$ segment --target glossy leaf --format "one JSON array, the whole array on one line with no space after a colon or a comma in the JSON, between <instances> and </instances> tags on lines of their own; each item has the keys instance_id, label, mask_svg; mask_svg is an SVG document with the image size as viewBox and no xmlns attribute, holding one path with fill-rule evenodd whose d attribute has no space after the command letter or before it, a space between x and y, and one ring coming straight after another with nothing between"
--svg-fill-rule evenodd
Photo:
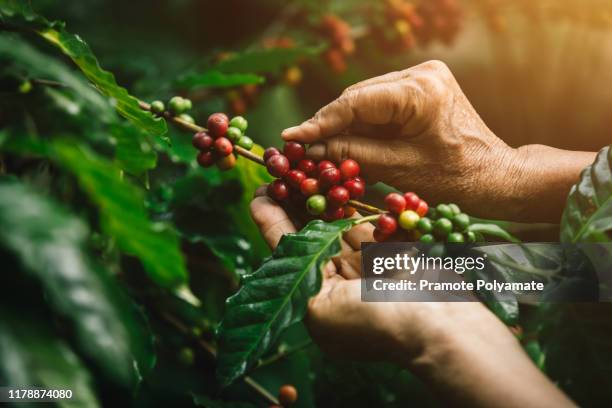
<instances>
[{"instance_id":1,"label":"glossy leaf","mask_svg":"<svg viewBox=\"0 0 612 408\"><path fill-rule=\"evenodd\" d=\"M69 319L72 323L79 348L103 369L111 379L125 385L136 385L147 371L151 370L154 360L151 337L142 330L144 323L138 320L132 305L126 300L115 282L108 279L108 273L93 263L85 251L85 244L88 237L88 230L84 223L45 197L17 182L6 180L0 183L0 243L18 256L27 271L41 283L49 302L57 313Z\"/></svg>"},{"instance_id":2,"label":"glossy leaf","mask_svg":"<svg viewBox=\"0 0 612 408\"><path fill-rule=\"evenodd\" d=\"M131 174L138 175L148 170L155 168L157 164L157 154L153 149L146 136L137 128L133 126L125 124L118 124L111 127L111 131L112 139L115 145L115 159L119 167Z\"/></svg>"},{"instance_id":3,"label":"glossy leaf","mask_svg":"<svg viewBox=\"0 0 612 408\"><path fill-rule=\"evenodd\" d=\"M521 241L508 232L498 225L494 224L484 223L477 223L475 224L471 224L466 230L471 231L486 236L490 236L501 239L505 241L516 243Z\"/></svg>"},{"instance_id":4,"label":"glossy leaf","mask_svg":"<svg viewBox=\"0 0 612 408\"><path fill-rule=\"evenodd\" d=\"M320 291L322 277L321 270L326 263L341 250L340 236L356 223L352 218L329 223L318 220L310 222L302 231L284 236L270 258L264 262L260 268L253 273L244 277L240 290L226 301L226 312L218 332L219 349L217 374L221 383L226 386L245 373L267 351L272 347L284 330L304 317L309 299Z\"/></svg>"},{"instance_id":5,"label":"glossy leaf","mask_svg":"<svg viewBox=\"0 0 612 408\"><path fill-rule=\"evenodd\" d=\"M217 88L232 87L251 84L261 84L266 80L261 76L253 74L233 73L224 73L217 70L213 69L198 73L194 73L185 75L177 81L177 85L181 87L188 88L215 87Z\"/></svg>"},{"instance_id":6,"label":"glossy leaf","mask_svg":"<svg viewBox=\"0 0 612 408\"><path fill-rule=\"evenodd\" d=\"M242 73L246 72L267 73L278 73L283 68L295 63L300 59L314 57L321 53L323 47L296 47L292 48L275 48L262 50L250 51L235 54L215 65L214 69L227 73Z\"/></svg>"},{"instance_id":7,"label":"glossy leaf","mask_svg":"<svg viewBox=\"0 0 612 408\"><path fill-rule=\"evenodd\" d=\"M579 182L572 187L561 222L561 242L607 242L611 240L610 232L612 228L612 148L608 146L599 152L594 163L583 170Z\"/></svg>"}]
</instances>

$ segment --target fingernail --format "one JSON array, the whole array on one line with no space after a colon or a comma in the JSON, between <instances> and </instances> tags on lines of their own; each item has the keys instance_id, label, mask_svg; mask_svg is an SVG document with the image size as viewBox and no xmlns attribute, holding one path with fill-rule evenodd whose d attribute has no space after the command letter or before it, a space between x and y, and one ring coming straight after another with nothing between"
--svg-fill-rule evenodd
<instances>
[{"instance_id":1,"label":"fingernail","mask_svg":"<svg viewBox=\"0 0 612 408\"><path fill-rule=\"evenodd\" d=\"M325 158L326 152L326 144L322 143L315 143L310 146L306 153L307 156L312 159L316 160L320 160L324 158Z\"/></svg>"}]
</instances>

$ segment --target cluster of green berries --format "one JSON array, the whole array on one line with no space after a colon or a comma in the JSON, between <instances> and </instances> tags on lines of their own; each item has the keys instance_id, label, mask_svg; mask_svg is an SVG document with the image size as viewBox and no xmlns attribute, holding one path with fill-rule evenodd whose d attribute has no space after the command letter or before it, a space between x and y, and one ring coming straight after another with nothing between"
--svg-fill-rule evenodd
<instances>
[{"instance_id":1,"label":"cluster of green berries","mask_svg":"<svg viewBox=\"0 0 612 408\"><path fill-rule=\"evenodd\" d=\"M180 96L174 96L168 101L167 108L169 113L190 124L195 124L195 121L192 116L186 113L192 109L192 103L190 99L184 98ZM151 103L150 108L153 113L157 115L163 115L166 111L166 105L162 101L156 100Z\"/></svg>"},{"instance_id":2,"label":"cluster of green berries","mask_svg":"<svg viewBox=\"0 0 612 408\"><path fill-rule=\"evenodd\" d=\"M406 241L419 241L424 243L445 242L460 243L478 241L475 233L467 230L470 224L470 219L468 215L462 212L456 204L440 204L434 208L429 208L427 203L412 192L403 194L391 193L384 197L388 212L379 217L374 234L375 241L381 242L391 240Z\"/></svg>"},{"instance_id":3,"label":"cluster of green berries","mask_svg":"<svg viewBox=\"0 0 612 408\"><path fill-rule=\"evenodd\" d=\"M209 167L216 163L218 168L224 170L228 170L235 166L236 161L236 157L234 153L235 146L239 146L247 150L251 150L253 146L253 140L244 134L248 126L247 120L241 116L232 117L231 121L225 113L214 113L208 117L207 126L207 131L198 132L193 136L192 143L194 147L200 151L197 157L198 164L204 167Z\"/></svg>"},{"instance_id":4,"label":"cluster of green berries","mask_svg":"<svg viewBox=\"0 0 612 408\"><path fill-rule=\"evenodd\" d=\"M304 145L290 140L285 144L282 152L273 147L266 149L264 155L264 160L269 173L278 179L268 185L267 194L278 202L284 203L289 202L299 207L306 208L307 212L313 216L322 218L326 221L332 221L352 216L355 212L354 208L348 205L349 199L360 199L365 193L365 182L359 177L360 167L356 161L349 159L342 161L339 166L328 160L316 162L305 157L306 150Z\"/></svg>"}]
</instances>

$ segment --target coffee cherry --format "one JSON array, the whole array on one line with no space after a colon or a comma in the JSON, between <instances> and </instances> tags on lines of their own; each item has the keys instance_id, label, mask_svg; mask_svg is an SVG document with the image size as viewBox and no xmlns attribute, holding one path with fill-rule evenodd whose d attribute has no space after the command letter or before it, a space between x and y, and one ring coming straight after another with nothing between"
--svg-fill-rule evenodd
<instances>
[{"instance_id":1,"label":"coffee cherry","mask_svg":"<svg viewBox=\"0 0 612 408\"><path fill-rule=\"evenodd\" d=\"M398 218L398 222L401 228L408 230L412 230L416 228L418 223L420 219L419 215L415 212L411 210L407 210L402 212L401 212Z\"/></svg>"},{"instance_id":2,"label":"coffee cherry","mask_svg":"<svg viewBox=\"0 0 612 408\"><path fill-rule=\"evenodd\" d=\"M165 106L163 102L158 100L154 101L150 104L150 110L154 113L159 115L163 114L165 110Z\"/></svg>"},{"instance_id":3,"label":"coffee cherry","mask_svg":"<svg viewBox=\"0 0 612 408\"><path fill-rule=\"evenodd\" d=\"M295 169L291 170L290 170L285 174L284 179L286 180L289 185L295 189L300 189L301 184L306 178L306 177L305 173L300 170Z\"/></svg>"},{"instance_id":4,"label":"coffee cherry","mask_svg":"<svg viewBox=\"0 0 612 408\"><path fill-rule=\"evenodd\" d=\"M280 154L279 150L277 148L273 147L268 147L270 148L265 149L263 157L264 161L267 162L270 157Z\"/></svg>"},{"instance_id":5,"label":"coffee cherry","mask_svg":"<svg viewBox=\"0 0 612 408\"><path fill-rule=\"evenodd\" d=\"M353 178L344 182L343 186L349 191L351 199L358 199L363 197L365 193L365 183L361 179L357 178Z\"/></svg>"},{"instance_id":6,"label":"coffee cherry","mask_svg":"<svg viewBox=\"0 0 612 408\"><path fill-rule=\"evenodd\" d=\"M191 115L184 113L183 113L178 116L178 118L181 120L190 124L195 124L195 120L194 119Z\"/></svg>"},{"instance_id":7,"label":"coffee cherry","mask_svg":"<svg viewBox=\"0 0 612 408\"><path fill-rule=\"evenodd\" d=\"M468 227L470 223L470 219L468 215L464 213L459 213L452 218L452 222L454 226L456 231L462 232L463 231Z\"/></svg>"},{"instance_id":8,"label":"coffee cherry","mask_svg":"<svg viewBox=\"0 0 612 408\"><path fill-rule=\"evenodd\" d=\"M327 194L327 199L330 206L339 207L344 205L349 201L350 197L349 191L344 187L339 185L335 185L330 188Z\"/></svg>"},{"instance_id":9,"label":"coffee cherry","mask_svg":"<svg viewBox=\"0 0 612 408\"><path fill-rule=\"evenodd\" d=\"M309 177L316 177L317 175L317 166L313 160L306 159L302 159L298 164L298 169L302 171Z\"/></svg>"},{"instance_id":10,"label":"coffee cherry","mask_svg":"<svg viewBox=\"0 0 612 408\"><path fill-rule=\"evenodd\" d=\"M212 137L205 132L199 132L193 135L192 144L196 149L203 150L208 150L212 148L214 141Z\"/></svg>"},{"instance_id":11,"label":"coffee cherry","mask_svg":"<svg viewBox=\"0 0 612 408\"><path fill-rule=\"evenodd\" d=\"M383 242L389 239L390 237L390 235L386 234L378 228L375 228L373 232L373 237L376 242Z\"/></svg>"},{"instance_id":12,"label":"coffee cherry","mask_svg":"<svg viewBox=\"0 0 612 408\"><path fill-rule=\"evenodd\" d=\"M268 196L277 201L282 201L286 200L289 196L289 188L286 183L279 179L277 179L268 185L267 192Z\"/></svg>"},{"instance_id":13,"label":"coffee cherry","mask_svg":"<svg viewBox=\"0 0 612 408\"><path fill-rule=\"evenodd\" d=\"M178 358L179 362L183 365L185 366L189 366L193 365L195 358L195 357L194 353L192 349L188 347L184 347L179 351Z\"/></svg>"},{"instance_id":14,"label":"coffee cherry","mask_svg":"<svg viewBox=\"0 0 612 408\"><path fill-rule=\"evenodd\" d=\"M433 225L430 219L426 217L422 217L417 223L417 228L420 232L425 234L430 233L433 229Z\"/></svg>"},{"instance_id":15,"label":"coffee cherry","mask_svg":"<svg viewBox=\"0 0 612 408\"><path fill-rule=\"evenodd\" d=\"M454 243L463 243L464 241L464 239L463 234L462 234L458 232L451 232L447 237L447 242Z\"/></svg>"},{"instance_id":16,"label":"coffee cherry","mask_svg":"<svg viewBox=\"0 0 612 408\"><path fill-rule=\"evenodd\" d=\"M419 241L423 243L427 243L427 244L435 242L435 238L434 237L432 234L425 234L420 237Z\"/></svg>"},{"instance_id":17,"label":"coffee cherry","mask_svg":"<svg viewBox=\"0 0 612 408\"><path fill-rule=\"evenodd\" d=\"M234 167L236 163L236 156L233 154L228 154L230 155L220 158L217 162L217 167L221 170L228 170Z\"/></svg>"},{"instance_id":18,"label":"coffee cherry","mask_svg":"<svg viewBox=\"0 0 612 408\"><path fill-rule=\"evenodd\" d=\"M280 403L283 407L287 407L293 405L297 401L298 395L296 388L292 385L284 385L280 387L279 392L278 399Z\"/></svg>"},{"instance_id":19,"label":"coffee cherry","mask_svg":"<svg viewBox=\"0 0 612 408\"><path fill-rule=\"evenodd\" d=\"M442 238L447 236L452 230L452 223L449 219L445 218L441 218L437 220L436 220L433 227L433 231L436 236Z\"/></svg>"},{"instance_id":20,"label":"coffee cherry","mask_svg":"<svg viewBox=\"0 0 612 408\"><path fill-rule=\"evenodd\" d=\"M227 156L232 153L233 149L233 146L229 139L228 139L224 137L218 137L214 142L214 147L219 156Z\"/></svg>"},{"instance_id":21,"label":"coffee cherry","mask_svg":"<svg viewBox=\"0 0 612 408\"><path fill-rule=\"evenodd\" d=\"M315 215L319 215L325 212L327 206L325 196L317 194L308 198L306 205L307 210L310 214Z\"/></svg>"},{"instance_id":22,"label":"coffee cherry","mask_svg":"<svg viewBox=\"0 0 612 408\"><path fill-rule=\"evenodd\" d=\"M406 209L406 201L402 195L397 193L389 193L385 198L385 203L388 210L396 214L399 214Z\"/></svg>"},{"instance_id":23,"label":"coffee cherry","mask_svg":"<svg viewBox=\"0 0 612 408\"><path fill-rule=\"evenodd\" d=\"M242 136L242 131L236 127L234 127L230 126L227 130L226 134L225 136L230 140L235 143L239 141Z\"/></svg>"},{"instance_id":24,"label":"coffee cherry","mask_svg":"<svg viewBox=\"0 0 612 408\"><path fill-rule=\"evenodd\" d=\"M461 213L461 211L458 205L457 205L453 203L449 203L448 206L454 215Z\"/></svg>"},{"instance_id":25,"label":"coffee cherry","mask_svg":"<svg viewBox=\"0 0 612 408\"><path fill-rule=\"evenodd\" d=\"M248 126L248 122L247 121L244 117L240 116L235 116L237 117L233 117L229 123L230 126L233 127L237 128L242 131L240 132L245 132Z\"/></svg>"},{"instance_id":26,"label":"coffee cherry","mask_svg":"<svg viewBox=\"0 0 612 408\"><path fill-rule=\"evenodd\" d=\"M247 150L251 150L253 146L253 141L250 137L246 136L243 136L238 140L237 145Z\"/></svg>"},{"instance_id":27,"label":"coffee cherry","mask_svg":"<svg viewBox=\"0 0 612 408\"><path fill-rule=\"evenodd\" d=\"M211 166L215 163L215 159L214 154L210 151L201 151L197 156L197 161L199 165L206 168Z\"/></svg>"},{"instance_id":28,"label":"coffee cherry","mask_svg":"<svg viewBox=\"0 0 612 408\"><path fill-rule=\"evenodd\" d=\"M346 218L350 218L351 217L355 214L356 210L354 207L350 206L344 206L345 216Z\"/></svg>"},{"instance_id":29,"label":"coffee cherry","mask_svg":"<svg viewBox=\"0 0 612 408\"><path fill-rule=\"evenodd\" d=\"M396 232L398 224L396 218L391 215L387 214L382 214L378 219L377 223L377 227L383 234L390 235Z\"/></svg>"},{"instance_id":30,"label":"coffee cherry","mask_svg":"<svg viewBox=\"0 0 612 408\"><path fill-rule=\"evenodd\" d=\"M207 121L207 125L210 135L216 138L221 137L225 135L228 129L229 125L228 117L223 113L215 113L210 115Z\"/></svg>"},{"instance_id":31,"label":"coffee cherry","mask_svg":"<svg viewBox=\"0 0 612 408\"><path fill-rule=\"evenodd\" d=\"M426 215L428 213L429 209L428 203L421 199L415 211L422 217Z\"/></svg>"},{"instance_id":32,"label":"coffee cherry","mask_svg":"<svg viewBox=\"0 0 612 408\"><path fill-rule=\"evenodd\" d=\"M439 204L436 208L436 213L438 217L442 217L450 219L452 218L454 214L450 206L446 204Z\"/></svg>"},{"instance_id":33,"label":"coffee cherry","mask_svg":"<svg viewBox=\"0 0 612 408\"><path fill-rule=\"evenodd\" d=\"M318 169L319 173L329 168L334 168L336 167L334 163L328 160L324 160L318 163Z\"/></svg>"},{"instance_id":34,"label":"coffee cherry","mask_svg":"<svg viewBox=\"0 0 612 408\"><path fill-rule=\"evenodd\" d=\"M360 168L359 164L355 161L351 159L347 159L342 162L339 167L342 176L342 180L347 180L358 176L360 172Z\"/></svg>"},{"instance_id":35,"label":"coffee cherry","mask_svg":"<svg viewBox=\"0 0 612 408\"><path fill-rule=\"evenodd\" d=\"M279 178L284 176L288 172L290 168L290 164L288 158L281 154L277 154L270 157L266 162L266 166L268 171L272 176Z\"/></svg>"},{"instance_id":36,"label":"coffee cherry","mask_svg":"<svg viewBox=\"0 0 612 408\"><path fill-rule=\"evenodd\" d=\"M178 96L173 96L168 103L168 108L170 112L174 115L178 115L185 112L188 109L185 109L184 99L182 97Z\"/></svg>"},{"instance_id":37,"label":"coffee cherry","mask_svg":"<svg viewBox=\"0 0 612 408\"><path fill-rule=\"evenodd\" d=\"M404 197L406 201L406 209L416 211L421 201L417 194L413 192L408 192L404 194Z\"/></svg>"},{"instance_id":38,"label":"coffee cherry","mask_svg":"<svg viewBox=\"0 0 612 408\"><path fill-rule=\"evenodd\" d=\"M323 215L323 219L327 222L330 222L335 221L341 219L345 217L345 212L343 207L328 207Z\"/></svg>"},{"instance_id":39,"label":"coffee cherry","mask_svg":"<svg viewBox=\"0 0 612 408\"><path fill-rule=\"evenodd\" d=\"M340 171L336 167L332 168L328 168L320 172L318 180L319 180L319 184L320 188L324 191L335 185L339 183L341 179Z\"/></svg>"},{"instance_id":40,"label":"coffee cherry","mask_svg":"<svg viewBox=\"0 0 612 408\"><path fill-rule=\"evenodd\" d=\"M290 141L285 143L283 150L283 152L288 159L292 163L296 163L303 159L305 155L305 148L303 144L294 141Z\"/></svg>"},{"instance_id":41,"label":"coffee cherry","mask_svg":"<svg viewBox=\"0 0 612 408\"><path fill-rule=\"evenodd\" d=\"M183 98L182 102L183 104L183 112L188 111L192 109L192 102L191 100L187 98Z\"/></svg>"},{"instance_id":42,"label":"coffee cherry","mask_svg":"<svg viewBox=\"0 0 612 408\"><path fill-rule=\"evenodd\" d=\"M473 243L477 242L477 238L475 233L472 231L468 231L464 234L465 236L465 241L469 243Z\"/></svg>"},{"instance_id":43,"label":"coffee cherry","mask_svg":"<svg viewBox=\"0 0 612 408\"><path fill-rule=\"evenodd\" d=\"M319 184L317 179L311 178L305 178L300 185L300 190L303 195L307 197L314 195L319 193Z\"/></svg>"}]
</instances>

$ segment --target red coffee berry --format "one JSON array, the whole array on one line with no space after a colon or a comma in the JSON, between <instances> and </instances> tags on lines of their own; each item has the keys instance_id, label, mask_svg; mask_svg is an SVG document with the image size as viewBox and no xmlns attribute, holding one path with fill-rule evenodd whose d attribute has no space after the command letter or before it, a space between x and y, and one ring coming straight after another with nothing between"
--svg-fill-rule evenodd
<instances>
[{"instance_id":1,"label":"red coffee berry","mask_svg":"<svg viewBox=\"0 0 612 408\"><path fill-rule=\"evenodd\" d=\"M351 159L347 159L342 162L339 167L341 174L343 180L347 180L358 176L360 171L360 166L356 161Z\"/></svg>"},{"instance_id":2,"label":"red coffee berry","mask_svg":"<svg viewBox=\"0 0 612 408\"><path fill-rule=\"evenodd\" d=\"M199 133L195 133L192 139L192 144L196 149L203 150L210 150L214 142L214 139L209 135L205 132L197 132Z\"/></svg>"},{"instance_id":3,"label":"red coffee berry","mask_svg":"<svg viewBox=\"0 0 612 408\"><path fill-rule=\"evenodd\" d=\"M215 162L215 158L213 153L210 151L201 151L197 156L197 161L200 166L204 167L208 167L212 166Z\"/></svg>"},{"instance_id":4,"label":"red coffee berry","mask_svg":"<svg viewBox=\"0 0 612 408\"><path fill-rule=\"evenodd\" d=\"M218 156L227 156L232 153L233 149L233 146L230 140L224 137L218 137L214 142L215 151L220 155Z\"/></svg>"},{"instance_id":5,"label":"red coffee berry","mask_svg":"<svg viewBox=\"0 0 612 408\"><path fill-rule=\"evenodd\" d=\"M287 407L294 404L298 398L298 394L296 388L292 385L284 385L280 387L279 392L278 398L279 402L283 407Z\"/></svg>"},{"instance_id":6,"label":"red coffee berry","mask_svg":"<svg viewBox=\"0 0 612 408\"><path fill-rule=\"evenodd\" d=\"M322 217L326 222L330 222L344 218L345 214L344 208L342 207L328 207Z\"/></svg>"},{"instance_id":7,"label":"red coffee berry","mask_svg":"<svg viewBox=\"0 0 612 408\"><path fill-rule=\"evenodd\" d=\"M319 193L319 183L317 179L311 178L305 178L300 185L300 190L302 194L308 197Z\"/></svg>"},{"instance_id":8,"label":"red coffee berry","mask_svg":"<svg viewBox=\"0 0 612 408\"><path fill-rule=\"evenodd\" d=\"M427 213L429 209L428 205L424 200L420 200L420 201L415 211L416 211L419 216L424 217Z\"/></svg>"},{"instance_id":9,"label":"red coffee berry","mask_svg":"<svg viewBox=\"0 0 612 408\"><path fill-rule=\"evenodd\" d=\"M273 156L276 155L280 154L280 152L277 148L273 147L268 147L270 148L265 149L263 157L263 158L266 163L268 159Z\"/></svg>"},{"instance_id":10,"label":"red coffee berry","mask_svg":"<svg viewBox=\"0 0 612 408\"><path fill-rule=\"evenodd\" d=\"M236 157L233 153L229 155L221 158L216 162L217 166L220 170L228 170L234 167L236 163Z\"/></svg>"},{"instance_id":11,"label":"red coffee berry","mask_svg":"<svg viewBox=\"0 0 612 408\"><path fill-rule=\"evenodd\" d=\"M272 176L279 178L284 176L288 172L290 168L290 164L288 158L281 154L277 154L270 157L266 162L266 166L268 171Z\"/></svg>"},{"instance_id":12,"label":"red coffee berry","mask_svg":"<svg viewBox=\"0 0 612 408\"><path fill-rule=\"evenodd\" d=\"M351 217L355 214L356 210L354 207L350 206L344 206L345 216L346 218L350 218Z\"/></svg>"},{"instance_id":13,"label":"red coffee berry","mask_svg":"<svg viewBox=\"0 0 612 408\"><path fill-rule=\"evenodd\" d=\"M390 235L394 233L397 229L397 221L395 217L391 215L387 214L383 214L378 218L377 227L382 233L386 235Z\"/></svg>"},{"instance_id":14,"label":"red coffee berry","mask_svg":"<svg viewBox=\"0 0 612 408\"><path fill-rule=\"evenodd\" d=\"M319 180L319 185L322 190L326 190L332 186L336 185L340 182L341 178L340 171L335 167L333 168L328 168L320 172L318 180Z\"/></svg>"},{"instance_id":15,"label":"red coffee berry","mask_svg":"<svg viewBox=\"0 0 612 408\"><path fill-rule=\"evenodd\" d=\"M284 177L287 182L291 187L295 189L299 189L301 184L306 178L306 176L304 172L300 170L294 169L287 172Z\"/></svg>"},{"instance_id":16,"label":"red coffee berry","mask_svg":"<svg viewBox=\"0 0 612 408\"><path fill-rule=\"evenodd\" d=\"M207 123L208 131L210 135L216 138L219 137L224 136L229 126L229 120L227 116L223 113L214 113L209 116Z\"/></svg>"},{"instance_id":17,"label":"red coffee berry","mask_svg":"<svg viewBox=\"0 0 612 408\"><path fill-rule=\"evenodd\" d=\"M284 155L288 158L291 163L296 163L303 159L305 155L305 148L303 144L293 141L289 141L285 143L283 150Z\"/></svg>"},{"instance_id":18,"label":"red coffee berry","mask_svg":"<svg viewBox=\"0 0 612 408\"><path fill-rule=\"evenodd\" d=\"M388 210L396 214L399 214L406 209L406 201L404 197L400 194L396 193L389 193L385 198L385 202Z\"/></svg>"},{"instance_id":19,"label":"red coffee berry","mask_svg":"<svg viewBox=\"0 0 612 408\"><path fill-rule=\"evenodd\" d=\"M315 162L313 160L303 159L298 164L298 169L302 171L309 177L316 177L317 175L317 166Z\"/></svg>"},{"instance_id":20,"label":"red coffee berry","mask_svg":"<svg viewBox=\"0 0 612 408\"><path fill-rule=\"evenodd\" d=\"M353 178L344 182L344 187L349 191L351 199L358 199L364 196L365 192L365 183L361 179L357 178Z\"/></svg>"},{"instance_id":21,"label":"red coffee berry","mask_svg":"<svg viewBox=\"0 0 612 408\"><path fill-rule=\"evenodd\" d=\"M404 198L406 202L406 210L411 210L415 211L419 205L420 201L421 201L417 194L413 192L408 192L404 194Z\"/></svg>"},{"instance_id":22,"label":"red coffee berry","mask_svg":"<svg viewBox=\"0 0 612 408\"><path fill-rule=\"evenodd\" d=\"M383 242L389 239L391 235L385 234L378 228L375 228L373 232L373 237L376 242Z\"/></svg>"},{"instance_id":23,"label":"red coffee berry","mask_svg":"<svg viewBox=\"0 0 612 408\"><path fill-rule=\"evenodd\" d=\"M277 201L282 201L286 200L289 196L289 188L286 183L279 179L277 179L268 185L267 192L268 196L272 198Z\"/></svg>"},{"instance_id":24,"label":"red coffee berry","mask_svg":"<svg viewBox=\"0 0 612 408\"><path fill-rule=\"evenodd\" d=\"M328 160L324 160L318 163L318 169L319 173L329 168L334 168L336 167L334 163Z\"/></svg>"},{"instance_id":25,"label":"red coffee berry","mask_svg":"<svg viewBox=\"0 0 612 408\"><path fill-rule=\"evenodd\" d=\"M335 185L330 188L327 194L327 198L328 202L331 206L339 207L345 205L348 201L350 197L349 191L344 187L339 185Z\"/></svg>"}]
</instances>

